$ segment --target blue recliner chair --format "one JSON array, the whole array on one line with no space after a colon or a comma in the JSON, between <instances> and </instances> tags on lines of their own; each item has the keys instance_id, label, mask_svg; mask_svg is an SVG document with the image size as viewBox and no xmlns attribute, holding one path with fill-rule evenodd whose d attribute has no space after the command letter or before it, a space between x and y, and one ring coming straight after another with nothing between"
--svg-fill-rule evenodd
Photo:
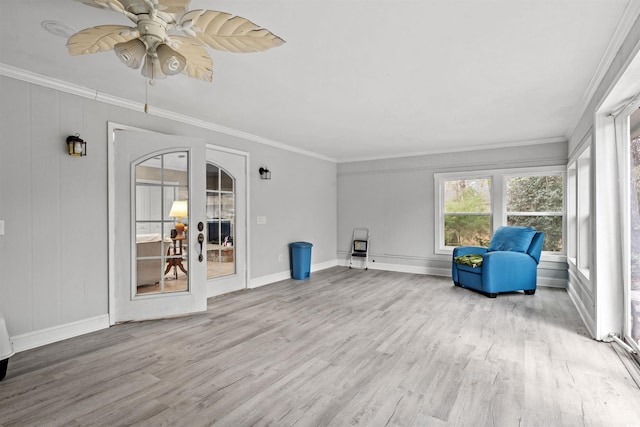
<instances>
[{"instance_id":1,"label":"blue recliner chair","mask_svg":"<svg viewBox=\"0 0 640 427\"><path fill-rule=\"evenodd\" d=\"M455 285L476 290L484 293L491 298L495 298L498 293L522 290L528 295L533 295L536 289L537 275L537 267L539 263L545 235L531 227L513 226L502 226L497 229L492 238L488 248L477 246L464 246L453 248L452 277Z\"/></svg>"}]
</instances>

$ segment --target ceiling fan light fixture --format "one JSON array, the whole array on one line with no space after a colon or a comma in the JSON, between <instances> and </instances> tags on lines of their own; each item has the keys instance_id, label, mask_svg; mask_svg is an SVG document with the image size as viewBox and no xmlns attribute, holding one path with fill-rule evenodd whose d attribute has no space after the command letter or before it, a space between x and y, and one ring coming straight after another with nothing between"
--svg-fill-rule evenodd
<instances>
[{"instance_id":1,"label":"ceiling fan light fixture","mask_svg":"<svg viewBox=\"0 0 640 427\"><path fill-rule=\"evenodd\" d=\"M141 40L136 38L126 42L116 44L114 47L114 51L117 57L126 65L131 68L136 69L140 68L145 57L147 50L146 45Z\"/></svg>"},{"instance_id":2,"label":"ceiling fan light fixture","mask_svg":"<svg viewBox=\"0 0 640 427\"><path fill-rule=\"evenodd\" d=\"M103 9L112 9L123 14L133 22L136 26L112 25L101 25L84 29L70 36L65 45L72 56L114 50L119 59L127 66L134 69L142 67L141 74L153 81L181 73L196 79L212 82L212 61L205 47L228 52L242 53L263 51L283 44L284 40L271 32L242 17L219 11L198 9L188 10L189 0L77 0L87 5Z\"/></svg>"},{"instance_id":3,"label":"ceiling fan light fixture","mask_svg":"<svg viewBox=\"0 0 640 427\"><path fill-rule=\"evenodd\" d=\"M141 70L141 74L145 77L153 81L154 80L163 79L167 77L163 72L161 68L160 63L156 55L151 54L153 53L148 53L145 57L145 61L143 65Z\"/></svg>"},{"instance_id":4,"label":"ceiling fan light fixture","mask_svg":"<svg viewBox=\"0 0 640 427\"><path fill-rule=\"evenodd\" d=\"M156 51L161 70L164 74L169 76L178 74L182 72L186 66L187 62L186 58L166 44L159 44Z\"/></svg>"}]
</instances>

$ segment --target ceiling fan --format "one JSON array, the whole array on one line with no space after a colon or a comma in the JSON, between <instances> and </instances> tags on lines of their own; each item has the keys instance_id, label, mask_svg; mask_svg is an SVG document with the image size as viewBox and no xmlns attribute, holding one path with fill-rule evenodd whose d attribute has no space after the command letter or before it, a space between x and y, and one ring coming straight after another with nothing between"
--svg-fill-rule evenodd
<instances>
[{"instance_id":1,"label":"ceiling fan","mask_svg":"<svg viewBox=\"0 0 640 427\"><path fill-rule=\"evenodd\" d=\"M284 44L284 40L267 30L242 17L212 10L187 10L190 0L77 0L87 5L99 8L110 9L123 14L135 23L134 27L118 25L103 25L84 29L72 35L66 43L70 55L78 55L113 50L120 60L129 67L135 69L141 68L142 75L152 80L183 73L190 77L212 82L212 61L204 46L228 52L253 52L262 51Z\"/></svg>"}]
</instances>

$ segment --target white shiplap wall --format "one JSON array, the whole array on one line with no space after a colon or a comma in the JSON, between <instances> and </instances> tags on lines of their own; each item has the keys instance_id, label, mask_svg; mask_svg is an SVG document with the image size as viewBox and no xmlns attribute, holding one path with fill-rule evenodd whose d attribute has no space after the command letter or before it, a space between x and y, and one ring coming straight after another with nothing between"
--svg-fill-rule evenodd
<instances>
[{"instance_id":1,"label":"white shiplap wall","mask_svg":"<svg viewBox=\"0 0 640 427\"><path fill-rule=\"evenodd\" d=\"M259 286L289 276L288 243L295 240L313 241L312 264L318 269L335 265L337 215L336 202L336 163L330 160L216 131L207 126L190 123L179 116L174 120L142 112L125 103L121 105L84 96L84 92L46 87L38 81L34 83L0 75L0 143L0 219L5 221L5 235L0 237L0 258L5 260L0 278L0 308L18 351L108 326L108 238L107 147L108 121L170 134L199 137L213 144L250 153L255 165L250 164L250 209L247 226L251 224L249 286ZM81 158L67 156L65 138L76 132L87 141L88 156ZM267 165L273 172L272 181L261 181L258 174L259 165ZM268 216L268 223L260 226L255 225L255 215Z\"/></svg>"}]
</instances>

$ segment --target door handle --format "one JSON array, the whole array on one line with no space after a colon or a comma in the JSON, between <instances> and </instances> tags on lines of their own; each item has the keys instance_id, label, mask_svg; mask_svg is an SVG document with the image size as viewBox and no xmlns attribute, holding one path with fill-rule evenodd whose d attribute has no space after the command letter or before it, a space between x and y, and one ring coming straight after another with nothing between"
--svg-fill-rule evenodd
<instances>
[{"instance_id":1,"label":"door handle","mask_svg":"<svg viewBox=\"0 0 640 427\"><path fill-rule=\"evenodd\" d=\"M199 233L198 236L198 241L200 249L200 253L198 258L199 262L202 262L203 260L203 247L204 237L203 233Z\"/></svg>"},{"instance_id":2,"label":"door handle","mask_svg":"<svg viewBox=\"0 0 640 427\"><path fill-rule=\"evenodd\" d=\"M199 262L203 262L203 248L204 236L202 232L204 228L204 225L202 221L200 221L197 226L197 227L200 232L198 235L198 241L200 248L200 253L198 258Z\"/></svg>"}]
</instances>

